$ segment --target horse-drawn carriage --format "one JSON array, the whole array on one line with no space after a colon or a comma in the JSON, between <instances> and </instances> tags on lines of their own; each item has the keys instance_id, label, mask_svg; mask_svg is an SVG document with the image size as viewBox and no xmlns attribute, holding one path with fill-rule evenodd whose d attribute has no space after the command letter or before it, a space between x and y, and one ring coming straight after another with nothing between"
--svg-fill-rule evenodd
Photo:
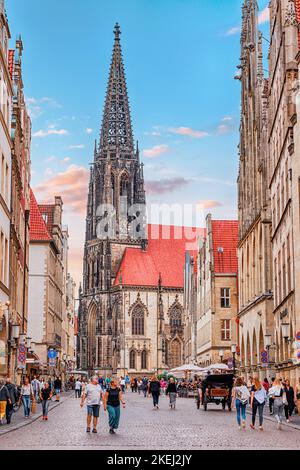
<instances>
[{"instance_id":1,"label":"horse-drawn carriage","mask_svg":"<svg viewBox=\"0 0 300 470\"><path fill-rule=\"evenodd\" d=\"M209 403L221 404L224 411L227 405L229 411L231 411L232 391L234 380L234 374L215 374L213 375L208 375L202 382L200 390L199 388L200 396L200 400L203 407L206 412Z\"/></svg>"}]
</instances>

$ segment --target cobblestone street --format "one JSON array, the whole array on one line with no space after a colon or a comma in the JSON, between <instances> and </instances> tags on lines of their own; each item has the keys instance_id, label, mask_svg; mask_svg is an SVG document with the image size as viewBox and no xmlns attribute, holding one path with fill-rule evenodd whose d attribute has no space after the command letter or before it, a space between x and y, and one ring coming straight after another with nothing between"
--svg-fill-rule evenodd
<instances>
[{"instance_id":1,"label":"cobblestone street","mask_svg":"<svg viewBox=\"0 0 300 470\"><path fill-rule=\"evenodd\" d=\"M193 399L178 399L176 412L169 410L167 397L161 397L160 411L153 411L151 399L128 392L125 396L127 404L126 410L122 410L121 425L116 436L108 435L107 417L102 408L98 428L98 435L85 433L86 421L86 410L79 407L79 400L72 396L56 407L49 414L49 422L43 422L41 418L19 429L0 435L0 449L47 449L51 450L92 449L96 450L135 449L163 449L168 450L179 449L299 449L300 431L284 425L282 430L278 432L274 421L264 420L265 432L249 430L250 416L248 415L247 429L242 431L238 430L235 419L235 413L223 412L221 407L211 406L207 412L197 410Z\"/></svg>"}]
</instances>

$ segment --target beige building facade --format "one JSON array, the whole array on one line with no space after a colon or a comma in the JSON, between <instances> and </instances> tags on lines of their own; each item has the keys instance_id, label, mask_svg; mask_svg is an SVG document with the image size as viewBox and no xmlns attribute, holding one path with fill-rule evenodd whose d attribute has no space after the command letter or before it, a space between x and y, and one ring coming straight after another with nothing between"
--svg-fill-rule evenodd
<instances>
[{"instance_id":1,"label":"beige building facade","mask_svg":"<svg viewBox=\"0 0 300 470\"><path fill-rule=\"evenodd\" d=\"M195 257L187 256L187 261L185 267L185 291L184 295L185 319L185 363L195 363L203 367L216 363L232 361L232 346L236 347L238 352L237 322L238 302L237 257L237 242L238 226L237 221L225 221L213 220L211 214L206 217L206 235L199 238L199 250ZM235 356L236 366L238 363L238 356Z\"/></svg>"},{"instance_id":2,"label":"beige building facade","mask_svg":"<svg viewBox=\"0 0 300 470\"><path fill-rule=\"evenodd\" d=\"M271 219L270 192L268 187L269 171L267 146L268 128L267 112L268 82L264 79L262 45L262 35L258 30L258 9L256 0L245 0L243 7L243 12L241 42L241 62L239 66L242 89L241 102L242 101L239 151L240 155L238 185L238 208L239 230L238 255L239 265L238 269L239 275L239 339L241 371L244 375L265 375L267 364L263 363L263 358L262 354L266 346L266 335L272 334L273 328L272 262L271 257Z\"/></svg>"},{"instance_id":3,"label":"beige building facade","mask_svg":"<svg viewBox=\"0 0 300 470\"><path fill-rule=\"evenodd\" d=\"M299 375L300 362L297 358L296 336L300 337L298 280L299 274L299 186L300 170L297 156L300 150L298 134L298 90L300 5L293 0L272 0L269 5L270 19L269 78L264 80L262 60L262 34L258 32L257 3L249 0L243 5L243 23L241 39L241 58L242 108L240 152L239 189L239 316L241 359L241 370L249 375L276 375L290 379L294 383ZM268 352L267 361L262 357L264 352Z\"/></svg>"},{"instance_id":4,"label":"beige building facade","mask_svg":"<svg viewBox=\"0 0 300 470\"><path fill-rule=\"evenodd\" d=\"M10 302L10 287L9 283L10 277L9 267L10 255L10 230L11 208L11 177L12 155L11 128L12 97L13 93L12 80L9 69L9 47L10 31L4 7L4 2L0 2L0 376L4 376L7 374L9 350L8 352L8 341L10 332L8 307Z\"/></svg>"},{"instance_id":5,"label":"beige building facade","mask_svg":"<svg viewBox=\"0 0 300 470\"><path fill-rule=\"evenodd\" d=\"M299 194L295 190L295 182L299 182L300 175L298 163L300 148L298 141L296 124L298 119L295 93L297 89L298 77L298 64L296 60L299 50L299 24L296 13L295 2L291 0L270 2L270 38L269 71L270 75L269 110L269 132L268 139L270 168L269 181L272 217L272 246L274 301L274 315L275 323L274 327L275 363L278 372L294 382L299 373L294 346L294 342L298 331L300 312L296 306L296 298L299 294L300 288L295 281L297 269L295 251L300 239L299 234L299 227L295 222L299 216Z\"/></svg>"}]
</instances>

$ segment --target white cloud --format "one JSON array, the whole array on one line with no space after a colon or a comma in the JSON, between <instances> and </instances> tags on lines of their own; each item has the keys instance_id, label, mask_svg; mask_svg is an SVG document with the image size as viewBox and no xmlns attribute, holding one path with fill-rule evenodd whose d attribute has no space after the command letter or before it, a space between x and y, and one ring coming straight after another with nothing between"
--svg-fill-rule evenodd
<instances>
[{"instance_id":1,"label":"white cloud","mask_svg":"<svg viewBox=\"0 0 300 470\"><path fill-rule=\"evenodd\" d=\"M222 124L218 126L217 133L220 135L224 135L230 132L231 132L231 127L227 125L223 124Z\"/></svg>"},{"instance_id":2,"label":"white cloud","mask_svg":"<svg viewBox=\"0 0 300 470\"><path fill-rule=\"evenodd\" d=\"M85 148L85 145L83 144L80 144L76 145L70 145L69 148L72 149L81 149Z\"/></svg>"},{"instance_id":3,"label":"white cloud","mask_svg":"<svg viewBox=\"0 0 300 470\"><path fill-rule=\"evenodd\" d=\"M231 36L237 34L241 32L241 27L239 26L235 27L233 27L228 30L225 34L227 36Z\"/></svg>"},{"instance_id":4,"label":"white cloud","mask_svg":"<svg viewBox=\"0 0 300 470\"><path fill-rule=\"evenodd\" d=\"M44 138L51 135L67 135L69 134L67 130L63 129L54 129L49 128L48 130L40 130L34 133L33 133L32 137L39 138Z\"/></svg>"},{"instance_id":5,"label":"white cloud","mask_svg":"<svg viewBox=\"0 0 300 470\"><path fill-rule=\"evenodd\" d=\"M226 116L221 120L224 122L228 121L232 121L234 119L230 116Z\"/></svg>"},{"instance_id":6,"label":"white cloud","mask_svg":"<svg viewBox=\"0 0 300 470\"><path fill-rule=\"evenodd\" d=\"M86 131L87 134L91 134L93 131L93 129L91 128L87 128Z\"/></svg>"}]
</instances>

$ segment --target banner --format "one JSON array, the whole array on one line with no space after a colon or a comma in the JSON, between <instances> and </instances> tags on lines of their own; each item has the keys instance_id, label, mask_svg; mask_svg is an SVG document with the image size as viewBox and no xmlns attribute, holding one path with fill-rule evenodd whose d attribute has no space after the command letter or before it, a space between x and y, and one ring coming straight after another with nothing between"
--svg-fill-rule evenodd
<instances>
[{"instance_id":1,"label":"banner","mask_svg":"<svg viewBox=\"0 0 300 470\"><path fill-rule=\"evenodd\" d=\"M18 348L17 367L18 369L22 369L25 370L26 368L26 364L27 350L25 344L20 344Z\"/></svg>"}]
</instances>

